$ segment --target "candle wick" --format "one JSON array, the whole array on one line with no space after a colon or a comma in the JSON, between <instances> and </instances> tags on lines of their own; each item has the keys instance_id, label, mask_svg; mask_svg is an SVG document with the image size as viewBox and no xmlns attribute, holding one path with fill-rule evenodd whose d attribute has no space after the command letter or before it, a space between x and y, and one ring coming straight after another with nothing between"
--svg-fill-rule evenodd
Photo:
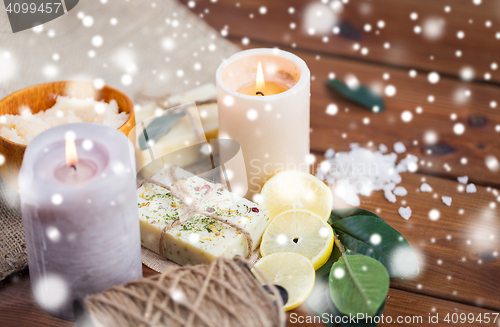
<instances>
[{"instance_id":1,"label":"candle wick","mask_svg":"<svg viewBox=\"0 0 500 327\"><path fill-rule=\"evenodd\" d=\"M74 165L69 166L74 169L76 172L76 166Z\"/></svg>"},{"instance_id":2,"label":"candle wick","mask_svg":"<svg viewBox=\"0 0 500 327\"><path fill-rule=\"evenodd\" d=\"M257 94L255 95L257 95L261 94L259 95L264 96L263 92L259 91L255 93Z\"/></svg>"}]
</instances>

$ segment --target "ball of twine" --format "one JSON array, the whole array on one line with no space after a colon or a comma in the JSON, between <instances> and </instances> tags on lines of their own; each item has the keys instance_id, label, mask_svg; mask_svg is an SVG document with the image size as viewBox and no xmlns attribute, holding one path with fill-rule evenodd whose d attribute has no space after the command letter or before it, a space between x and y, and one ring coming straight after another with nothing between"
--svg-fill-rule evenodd
<instances>
[{"instance_id":1,"label":"ball of twine","mask_svg":"<svg viewBox=\"0 0 500 327\"><path fill-rule=\"evenodd\" d=\"M178 326L207 327L235 326L254 327L285 327L285 317L282 300L276 287L267 283L272 296L266 291L248 268L249 262L240 258L231 259L218 258L209 265L175 267L167 270L162 274L130 282L121 286L115 286L103 292L85 298L84 305L95 327L126 326L165 326L174 327ZM261 280L266 278L257 271Z\"/></svg>"}]
</instances>

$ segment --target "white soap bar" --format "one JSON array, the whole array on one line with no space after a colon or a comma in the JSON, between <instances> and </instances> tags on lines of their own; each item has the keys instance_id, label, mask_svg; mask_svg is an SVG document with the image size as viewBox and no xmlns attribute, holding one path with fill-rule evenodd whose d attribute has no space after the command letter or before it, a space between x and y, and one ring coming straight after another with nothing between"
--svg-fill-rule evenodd
<instances>
[{"instance_id":1,"label":"white soap bar","mask_svg":"<svg viewBox=\"0 0 500 327\"><path fill-rule=\"evenodd\" d=\"M162 240L161 249L159 244L161 233L164 227L181 216L185 206L179 199L172 196L170 192L166 189L151 183L145 183L137 190L141 233L141 242L143 246L181 265L207 263L218 257L223 256L231 258L236 255L247 256L248 252L247 238L236 229L214 219L198 214L182 224L169 229ZM221 190L213 195L204 205L204 210L238 224L249 232L253 241L253 250L259 246L264 231L270 221L268 212L254 203L238 196L226 190ZM207 190L214 186L214 184L176 167L176 175L182 182L193 197L198 199L202 198ZM169 166L158 172L152 179L170 186L172 182Z\"/></svg>"}]
</instances>

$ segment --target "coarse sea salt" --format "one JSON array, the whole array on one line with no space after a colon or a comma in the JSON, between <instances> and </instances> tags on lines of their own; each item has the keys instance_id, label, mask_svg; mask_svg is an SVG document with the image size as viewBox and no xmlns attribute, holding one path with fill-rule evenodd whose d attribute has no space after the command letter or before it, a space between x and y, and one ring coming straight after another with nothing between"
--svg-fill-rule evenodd
<instances>
[{"instance_id":1,"label":"coarse sea salt","mask_svg":"<svg viewBox=\"0 0 500 327\"><path fill-rule=\"evenodd\" d=\"M406 152L406 148L403 142L396 142L393 147L395 152L399 154Z\"/></svg>"},{"instance_id":2,"label":"coarse sea salt","mask_svg":"<svg viewBox=\"0 0 500 327\"><path fill-rule=\"evenodd\" d=\"M423 183L420 188L420 191L423 192L430 192L432 191L432 187L427 183Z\"/></svg>"},{"instance_id":3,"label":"coarse sea salt","mask_svg":"<svg viewBox=\"0 0 500 327\"><path fill-rule=\"evenodd\" d=\"M396 196L390 191L384 191L384 195L385 197L389 202L394 203L396 202Z\"/></svg>"},{"instance_id":4,"label":"coarse sea salt","mask_svg":"<svg viewBox=\"0 0 500 327\"><path fill-rule=\"evenodd\" d=\"M476 193L477 190L475 184L471 183L467 185L466 190L467 193Z\"/></svg>"},{"instance_id":5,"label":"coarse sea salt","mask_svg":"<svg viewBox=\"0 0 500 327\"><path fill-rule=\"evenodd\" d=\"M393 192L396 196L400 196L401 197L406 196L408 192L407 192L406 188L402 187L403 186L399 186L395 188Z\"/></svg>"},{"instance_id":6,"label":"coarse sea salt","mask_svg":"<svg viewBox=\"0 0 500 327\"><path fill-rule=\"evenodd\" d=\"M457 178L458 182L462 184L467 184L468 180L468 176L460 176L458 177Z\"/></svg>"},{"instance_id":7,"label":"coarse sea salt","mask_svg":"<svg viewBox=\"0 0 500 327\"><path fill-rule=\"evenodd\" d=\"M387 191L391 191L395 189L396 185L397 184L390 182L392 183L388 183L384 185L382 189L387 192Z\"/></svg>"},{"instance_id":8,"label":"coarse sea salt","mask_svg":"<svg viewBox=\"0 0 500 327\"><path fill-rule=\"evenodd\" d=\"M116 101L112 100L108 103L93 100L93 98L81 99L59 96L56 100L55 105L47 110L32 114L30 108L26 107L21 110L21 115L4 115L0 117L0 135L14 142L22 144L27 144L38 134L54 126L68 123L83 122L91 122L101 124L115 128L122 126L129 119L129 114L124 112L119 113L119 108Z\"/></svg>"},{"instance_id":9,"label":"coarse sea salt","mask_svg":"<svg viewBox=\"0 0 500 327\"><path fill-rule=\"evenodd\" d=\"M442 198L441 198L443 203L448 206L451 206L452 200L452 198L447 196L442 196Z\"/></svg>"},{"instance_id":10,"label":"coarse sea salt","mask_svg":"<svg viewBox=\"0 0 500 327\"><path fill-rule=\"evenodd\" d=\"M330 149L327 149L324 156L326 157L324 158L333 158L335 154L335 152L332 148L328 148Z\"/></svg>"},{"instance_id":11,"label":"coarse sea salt","mask_svg":"<svg viewBox=\"0 0 500 327\"><path fill-rule=\"evenodd\" d=\"M412 212L410 207L409 206L407 207L400 207L398 211L401 217L407 220L411 217Z\"/></svg>"},{"instance_id":12,"label":"coarse sea salt","mask_svg":"<svg viewBox=\"0 0 500 327\"><path fill-rule=\"evenodd\" d=\"M396 202L396 197L392 192L397 184L401 183L402 179L400 173L409 171L408 166L418 164L418 157L410 154L396 164L397 158L397 153L383 154L383 151L377 151L373 152L360 146L356 143L350 144L351 152L339 152L334 155L334 149L329 149L325 155L326 160L320 163L316 176L327 183L332 189L336 195L348 204L352 206L359 206L360 202L359 195L369 196L372 191L378 191L383 190L386 198L389 202ZM385 150L383 146L379 146L380 150Z\"/></svg>"}]
</instances>

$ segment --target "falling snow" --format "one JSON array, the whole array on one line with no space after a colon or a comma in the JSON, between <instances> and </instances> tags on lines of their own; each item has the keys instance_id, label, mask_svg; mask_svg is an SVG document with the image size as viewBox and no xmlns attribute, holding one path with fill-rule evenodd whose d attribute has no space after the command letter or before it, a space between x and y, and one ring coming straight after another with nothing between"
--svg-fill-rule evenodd
<instances>
[{"instance_id":1,"label":"falling snow","mask_svg":"<svg viewBox=\"0 0 500 327\"><path fill-rule=\"evenodd\" d=\"M93 36L91 42L93 46L98 47L102 46L104 41L102 36L98 35Z\"/></svg>"},{"instance_id":2,"label":"falling snow","mask_svg":"<svg viewBox=\"0 0 500 327\"><path fill-rule=\"evenodd\" d=\"M430 72L428 76L428 80L431 84L435 84L439 82L440 77L438 73L436 72Z\"/></svg>"},{"instance_id":3,"label":"falling snow","mask_svg":"<svg viewBox=\"0 0 500 327\"><path fill-rule=\"evenodd\" d=\"M453 127L453 130L455 134L460 135L464 134L465 130L465 128L464 124L460 123L456 123Z\"/></svg>"},{"instance_id":4,"label":"falling snow","mask_svg":"<svg viewBox=\"0 0 500 327\"><path fill-rule=\"evenodd\" d=\"M495 173L499 171L500 165L498 160L495 156L491 155L487 155L489 156L486 156L485 161L486 166L490 171L495 172Z\"/></svg>"},{"instance_id":5,"label":"falling snow","mask_svg":"<svg viewBox=\"0 0 500 327\"><path fill-rule=\"evenodd\" d=\"M4 50L0 49L0 85L7 82L13 78L18 72L18 66L17 61L11 52Z\"/></svg>"},{"instance_id":6,"label":"falling snow","mask_svg":"<svg viewBox=\"0 0 500 327\"><path fill-rule=\"evenodd\" d=\"M333 104L329 104L326 109L326 113L329 115L336 115L338 113L338 109L337 105Z\"/></svg>"},{"instance_id":7,"label":"falling snow","mask_svg":"<svg viewBox=\"0 0 500 327\"><path fill-rule=\"evenodd\" d=\"M433 209L431 210L430 210L428 215L430 220L435 221L439 219L440 217L440 213L437 209Z\"/></svg>"},{"instance_id":8,"label":"falling snow","mask_svg":"<svg viewBox=\"0 0 500 327\"><path fill-rule=\"evenodd\" d=\"M391 97L395 95L396 93L396 88L392 85L388 85L386 86L384 91L387 96Z\"/></svg>"},{"instance_id":9,"label":"falling snow","mask_svg":"<svg viewBox=\"0 0 500 327\"><path fill-rule=\"evenodd\" d=\"M475 73L473 68L469 66L465 66L463 67L462 67L459 73L462 80L466 81L470 81L474 79L474 77Z\"/></svg>"},{"instance_id":10,"label":"falling snow","mask_svg":"<svg viewBox=\"0 0 500 327\"><path fill-rule=\"evenodd\" d=\"M53 194L51 198L51 201L54 205L58 205L62 204L63 200L63 196L60 194Z\"/></svg>"},{"instance_id":11,"label":"falling snow","mask_svg":"<svg viewBox=\"0 0 500 327\"><path fill-rule=\"evenodd\" d=\"M379 233L375 233L371 235L370 239L370 243L372 243L374 245L378 245L382 242L382 238Z\"/></svg>"},{"instance_id":12,"label":"falling snow","mask_svg":"<svg viewBox=\"0 0 500 327\"><path fill-rule=\"evenodd\" d=\"M337 268L335 268L333 272L334 273L334 277L338 279L342 279L345 275L345 270L343 268L339 267Z\"/></svg>"},{"instance_id":13,"label":"falling snow","mask_svg":"<svg viewBox=\"0 0 500 327\"><path fill-rule=\"evenodd\" d=\"M313 2L306 7L304 11L302 23L305 32L306 32L310 35L323 35L329 33L332 29L339 21L338 14L342 11L342 7L332 7L326 4L317 2Z\"/></svg>"},{"instance_id":14,"label":"falling snow","mask_svg":"<svg viewBox=\"0 0 500 327\"><path fill-rule=\"evenodd\" d=\"M67 300L70 295L70 292L68 284L63 278L59 276L54 274L44 275L38 280L34 282L33 294L39 305L46 310L55 311L60 310Z\"/></svg>"},{"instance_id":15,"label":"falling snow","mask_svg":"<svg viewBox=\"0 0 500 327\"><path fill-rule=\"evenodd\" d=\"M444 18L440 17L427 17L423 22L423 34L426 39L434 41L440 39L444 35L446 22Z\"/></svg>"}]
</instances>

